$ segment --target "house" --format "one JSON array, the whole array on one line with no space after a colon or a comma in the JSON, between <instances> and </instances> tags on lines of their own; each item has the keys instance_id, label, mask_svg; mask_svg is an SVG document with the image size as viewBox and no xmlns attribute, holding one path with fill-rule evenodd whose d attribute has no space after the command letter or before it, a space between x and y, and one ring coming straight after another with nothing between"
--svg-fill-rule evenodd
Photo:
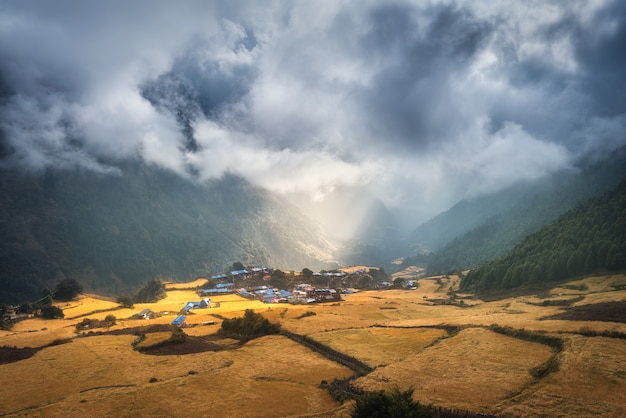
<instances>
[{"instance_id":1,"label":"house","mask_svg":"<svg viewBox=\"0 0 626 418\"><path fill-rule=\"evenodd\" d=\"M195 308L198 308L199 306L199 302L187 302L183 309L185 311L189 311Z\"/></svg>"},{"instance_id":2,"label":"house","mask_svg":"<svg viewBox=\"0 0 626 418\"><path fill-rule=\"evenodd\" d=\"M316 302L334 301L341 300L341 296L337 293L335 289L325 288L312 288L307 290L307 298L314 298Z\"/></svg>"},{"instance_id":3,"label":"house","mask_svg":"<svg viewBox=\"0 0 626 418\"><path fill-rule=\"evenodd\" d=\"M184 315L178 315L171 323L171 325L179 326L183 326L185 322L186 318L186 316Z\"/></svg>"},{"instance_id":4,"label":"house","mask_svg":"<svg viewBox=\"0 0 626 418\"><path fill-rule=\"evenodd\" d=\"M209 308L211 303L211 301L209 298L205 298L201 300L199 304L200 306L200 308Z\"/></svg>"},{"instance_id":5,"label":"house","mask_svg":"<svg viewBox=\"0 0 626 418\"><path fill-rule=\"evenodd\" d=\"M137 314L134 315L135 318L140 319L144 319L148 320L149 319L153 319L156 317L156 313L152 311L149 309L145 309L143 310Z\"/></svg>"},{"instance_id":6,"label":"house","mask_svg":"<svg viewBox=\"0 0 626 418\"><path fill-rule=\"evenodd\" d=\"M231 288L212 288L208 289L202 289L197 292L201 296L217 295L222 294L229 294L234 292L235 291Z\"/></svg>"},{"instance_id":7,"label":"house","mask_svg":"<svg viewBox=\"0 0 626 418\"><path fill-rule=\"evenodd\" d=\"M234 283L219 283L218 285L217 283L215 287L219 289L224 288L234 288Z\"/></svg>"},{"instance_id":8,"label":"house","mask_svg":"<svg viewBox=\"0 0 626 418\"><path fill-rule=\"evenodd\" d=\"M6 307L6 310L3 316L3 320L9 322L7 321L12 321L16 319L17 318L16 307L10 305Z\"/></svg>"}]
</instances>

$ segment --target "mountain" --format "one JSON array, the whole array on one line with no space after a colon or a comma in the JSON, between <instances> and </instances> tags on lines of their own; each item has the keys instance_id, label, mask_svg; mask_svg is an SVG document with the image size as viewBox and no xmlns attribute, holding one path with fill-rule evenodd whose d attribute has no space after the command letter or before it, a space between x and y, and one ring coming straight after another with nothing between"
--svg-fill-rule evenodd
<instances>
[{"instance_id":1,"label":"mountain","mask_svg":"<svg viewBox=\"0 0 626 418\"><path fill-rule=\"evenodd\" d=\"M117 164L122 170L122 175L101 175L88 171L50 169L41 175L27 174L12 170L0 169L0 264L4 267L0 273L0 302L22 301L39 297L44 287L51 288L62 278L75 278L83 284L86 290L108 293L126 292L148 279L156 276L185 280L227 268L236 260L248 265L266 265L278 268L300 269L305 267L319 269L337 266L333 261L336 245L324 236L320 229L285 200L264 190L254 187L242 179L231 175L203 184L188 180L165 170L132 161Z\"/></svg>"},{"instance_id":2,"label":"mountain","mask_svg":"<svg viewBox=\"0 0 626 418\"><path fill-rule=\"evenodd\" d=\"M512 250L500 258L471 271L461 283L461 289L483 290L518 287L523 284L559 280L593 272L622 269L626 267L626 179L616 188L569 211L554 222L529 236Z\"/></svg>"},{"instance_id":3,"label":"mountain","mask_svg":"<svg viewBox=\"0 0 626 418\"><path fill-rule=\"evenodd\" d=\"M496 258L512 248L527 236L556 219L558 216L589 198L610 189L626 176L626 148L620 148L604 159L579 162L578 167L573 170L563 171L541 180L519 184L500 192L463 201L416 229L410 239L414 252L418 249L426 249L434 251L428 259L428 273L441 273L453 270L469 268Z\"/></svg>"}]
</instances>

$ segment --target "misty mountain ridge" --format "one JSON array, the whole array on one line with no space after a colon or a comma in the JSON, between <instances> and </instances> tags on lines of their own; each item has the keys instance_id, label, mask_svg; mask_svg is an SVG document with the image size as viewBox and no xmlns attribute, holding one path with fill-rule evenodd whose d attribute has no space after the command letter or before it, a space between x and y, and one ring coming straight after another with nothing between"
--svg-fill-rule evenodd
<instances>
[{"instance_id":1,"label":"misty mountain ridge","mask_svg":"<svg viewBox=\"0 0 626 418\"><path fill-rule=\"evenodd\" d=\"M235 260L250 265L265 265L291 270L305 267L318 270L353 264L388 265L389 260L403 254L403 235L393 214L375 197L347 193L348 199L326 202L325 210L335 211L337 223L349 218L353 229L344 229L344 237L332 236L332 225L325 231L283 197L251 185L240 177L230 175L202 184L169 171L131 160L109 164L120 168L121 175L105 175L90 171L49 169L38 175L7 169L0 170L0 187L3 198L0 204L0 261L4 267L0 280L0 301L22 301L38 297L44 288L52 288L62 278L76 278L89 290L104 293L126 293L149 278L161 277L185 280L227 269ZM540 181L519 184L498 193L463 201L418 228L411 236L413 248L440 245L440 249L429 257L429 270L433 272L472 267L498 257L535 231L581 201L610 187L625 176L626 151L619 149L606 160L587 163L578 170L562 172ZM350 241L344 238L348 232L352 234Z\"/></svg>"},{"instance_id":2,"label":"misty mountain ridge","mask_svg":"<svg viewBox=\"0 0 626 418\"><path fill-rule=\"evenodd\" d=\"M335 256L338 246L317 226L281 197L251 185L241 178L231 175L203 184L195 183L166 170L132 161L119 163L122 175L100 175L90 171L49 169L40 175L26 174L11 170L0 170L0 188L3 198L0 202L0 262L4 267L0 277L0 301L28 300L40 296L43 288L53 288L59 279L75 278L85 285L87 290L108 293L127 292L146 280L155 277L185 280L226 269L236 260L248 265L264 265L287 269L320 269L336 267Z\"/></svg>"},{"instance_id":3,"label":"misty mountain ridge","mask_svg":"<svg viewBox=\"0 0 626 418\"><path fill-rule=\"evenodd\" d=\"M549 225L530 235L503 256L472 270L461 284L462 289L491 290L514 288L527 284L556 281L596 272L617 271L626 268L626 179L616 187L568 211Z\"/></svg>"},{"instance_id":4,"label":"misty mountain ridge","mask_svg":"<svg viewBox=\"0 0 626 418\"><path fill-rule=\"evenodd\" d=\"M553 221L563 213L592 197L607 191L619 183L626 175L626 146L614 151L604 159L588 159L579 161L575 169L558 172L548 177L531 182L520 183L502 191L488 195L462 201L416 229L411 235L409 241L413 251L432 250L433 254L429 258L428 266L429 273L439 273L453 270L470 268L498 257L512 248L530 234Z\"/></svg>"}]
</instances>

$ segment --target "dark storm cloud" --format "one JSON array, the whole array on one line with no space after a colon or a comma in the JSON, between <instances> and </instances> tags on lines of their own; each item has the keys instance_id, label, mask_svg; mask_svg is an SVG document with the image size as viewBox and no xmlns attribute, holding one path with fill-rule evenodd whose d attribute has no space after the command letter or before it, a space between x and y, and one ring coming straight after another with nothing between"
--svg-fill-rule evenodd
<instances>
[{"instance_id":1,"label":"dark storm cloud","mask_svg":"<svg viewBox=\"0 0 626 418\"><path fill-rule=\"evenodd\" d=\"M105 2L49 1L3 2L0 6L0 163L42 169L50 166L81 167L115 174L115 157L138 158L202 180L233 172L269 189L320 198L354 185L379 197L387 204L423 218L468 195L496 190L520 180L537 178L564 167L583 154L610 150L626 143L625 81L626 7L622 1L517 2L457 1L336 2L322 0L307 2L186 1L176 4L164 1Z\"/></svg>"},{"instance_id":2,"label":"dark storm cloud","mask_svg":"<svg viewBox=\"0 0 626 418\"><path fill-rule=\"evenodd\" d=\"M615 1L595 15L590 24L573 32L576 57L581 66L581 83L583 91L589 95L592 101L593 109L598 115L607 117L623 115L626 110L626 2Z\"/></svg>"},{"instance_id":3,"label":"dark storm cloud","mask_svg":"<svg viewBox=\"0 0 626 418\"><path fill-rule=\"evenodd\" d=\"M449 139L450 130L463 129L466 122L458 110L455 92L450 87L450 80L461 75L466 71L468 63L484 45L492 30L492 26L487 22L476 19L469 10L452 5L436 5L424 10L407 5L378 6L371 11L369 18L371 28L362 41L364 56L380 68L372 83L360 92L358 100L365 110L368 127L376 135L388 141L388 145L422 149L433 142Z\"/></svg>"}]
</instances>

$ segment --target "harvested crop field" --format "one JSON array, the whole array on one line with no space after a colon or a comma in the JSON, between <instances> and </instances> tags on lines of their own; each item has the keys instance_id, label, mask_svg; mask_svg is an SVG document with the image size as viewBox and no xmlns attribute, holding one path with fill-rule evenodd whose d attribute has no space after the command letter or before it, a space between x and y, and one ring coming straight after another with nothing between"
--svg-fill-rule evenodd
<instances>
[{"instance_id":1,"label":"harvested crop field","mask_svg":"<svg viewBox=\"0 0 626 418\"><path fill-rule=\"evenodd\" d=\"M366 390L414 387L414 399L435 406L503 416L624 416L626 377L626 323L617 320L624 305L623 275L593 277L559 285L551 291L486 301L466 295L461 299L448 292L457 280L456 276L419 279L418 290L377 290L345 295L341 302L306 305L268 305L229 294L210 299L220 301L220 307L194 310L188 317L183 340L171 343L173 329L169 324L187 300L199 299L183 283L168 291L168 297L157 303L110 311L118 318L116 326L78 332L75 325L85 318L103 319L111 302L85 297L62 307L73 314L61 320L27 319L0 333L4 348L0 349L0 416L166 416L195 413L208 407L212 416L254 417L313 416L345 417L350 415L350 402L342 404L331 396L327 383L352 377L356 371L338 361L337 353L367 366L357 369L362 375L351 382L354 387ZM276 335L258 338L244 343L217 335L222 319L241 316L245 309L252 309L299 338ZM131 319L132 315L148 307L161 315L153 320ZM317 349L302 343L309 339L317 341Z\"/></svg>"},{"instance_id":2,"label":"harvested crop field","mask_svg":"<svg viewBox=\"0 0 626 418\"><path fill-rule=\"evenodd\" d=\"M426 346L447 335L445 330L434 328L373 328L342 330L313 334L312 338L338 351L357 358L372 367L383 366L401 361L411 355L420 351Z\"/></svg>"}]
</instances>

